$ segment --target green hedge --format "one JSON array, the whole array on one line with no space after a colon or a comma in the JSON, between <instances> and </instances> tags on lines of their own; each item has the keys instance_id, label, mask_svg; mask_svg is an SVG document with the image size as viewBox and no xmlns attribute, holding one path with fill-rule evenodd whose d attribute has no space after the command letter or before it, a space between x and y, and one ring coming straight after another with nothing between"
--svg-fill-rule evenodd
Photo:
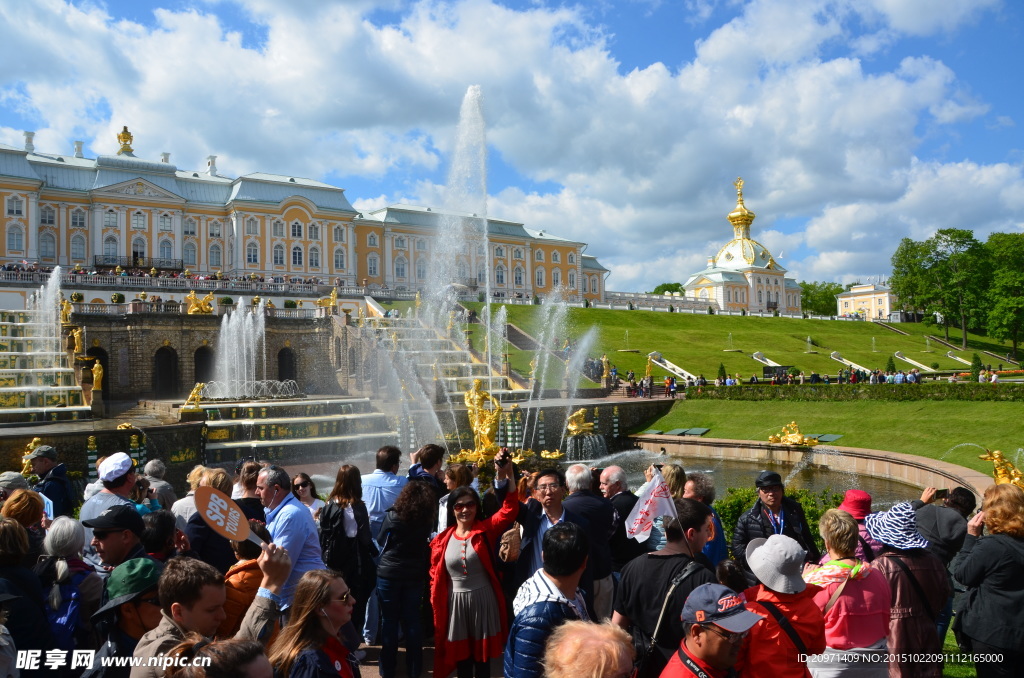
<instances>
[{"instance_id":1,"label":"green hedge","mask_svg":"<svg viewBox=\"0 0 1024 678\"><path fill-rule=\"evenodd\" d=\"M824 551L824 544L818 532L818 524L823 513L828 509L838 507L844 496L827 488L819 492L802 489L786 489L786 496L799 502L804 510L808 525L820 550ZM721 520L727 543L731 545L732 537L740 515L749 510L757 499L757 490L753 488L728 488L725 496L715 500L714 506Z\"/></svg>"},{"instance_id":2,"label":"green hedge","mask_svg":"<svg viewBox=\"0 0 1024 678\"><path fill-rule=\"evenodd\" d=\"M687 387L686 399L754 401L845 401L868 400L895 401L993 401L1024 402L1024 383L1004 383L996 385L965 382L952 383L944 382L927 382L920 384L877 384L790 385L750 384L717 387L710 385L702 387Z\"/></svg>"}]
</instances>

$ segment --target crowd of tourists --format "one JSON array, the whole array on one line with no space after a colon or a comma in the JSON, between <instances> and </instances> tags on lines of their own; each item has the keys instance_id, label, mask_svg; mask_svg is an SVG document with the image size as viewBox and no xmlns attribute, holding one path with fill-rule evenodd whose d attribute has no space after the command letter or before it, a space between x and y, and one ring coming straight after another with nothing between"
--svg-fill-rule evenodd
<instances>
[{"instance_id":1,"label":"crowd of tourists","mask_svg":"<svg viewBox=\"0 0 1024 678\"><path fill-rule=\"evenodd\" d=\"M428 444L410 455L408 471L399 448L381 447L372 470L343 464L322 496L309 474L245 458L233 470L198 466L189 473L187 491L179 499L159 459L140 467L122 451L97 461L98 480L79 495L53 447L42 445L25 457L32 479L11 470L0 477L0 678L41 676L44 671L93 678L355 678L368 646L379 646L380 676L424 676L424 646L433 645L433 675L585 678L775 676L942 676L944 639L951 624L962 649L973 654L978 677L1019 675L1024 646L1024 491L1009 483L989 487L979 513L972 491L926 489L920 498L872 513L872 496L853 488L813 526L774 470L761 472L754 480L758 499L738 517L729 548L718 514L712 477L672 464L647 468L645 485L632 492L623 468L572 466L522 473L503 450L484 474L472 464L445 463L445 449ZM231 541L203 520L207 485L234 498L256 540ZM644 508L655 487L668 493L675 515L660 516L646 541L628 537L631 515Z\"/></svg>"}]
</instances>

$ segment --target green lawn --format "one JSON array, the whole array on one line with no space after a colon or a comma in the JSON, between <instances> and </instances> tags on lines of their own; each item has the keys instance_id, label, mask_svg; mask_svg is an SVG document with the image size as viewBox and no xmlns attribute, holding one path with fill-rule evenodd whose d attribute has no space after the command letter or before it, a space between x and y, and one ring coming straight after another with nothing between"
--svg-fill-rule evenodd
<instances>
[{"instance_id":1,"label":"green lawn","mask_svg":"<svg viewBox=\"0 0 1024 678\"><path fill-rule=\"evenodd\" d=\"M650 428L664 431L679 428L705 427L711 429L708 436L731 439L763 441L791 421L796 421L803 432L810 433L831 433L844 435L834 444L846 447L877 449L937 458L988 473L992 468L991 463L977 459L982 450L972 447L951 448L961 443L972 443L991 449L1000 449L1010 456L1023 445L1018 420L1021 409L1018 403L971 402L895 402L873 401L833 402L768 402L692 400L677 402L666 416L638 428L634 433Z\"/></svg>"},{"instance_id":2,"label":"green lawn","mask_svg":"<svg viewBox=\"0 0 1024 678\"><path fill-rule=\"evenodd\" d=\"M883 369L889 356L900 350L909 358L929 366L936 362L941 370L967 370L968 366L946 357L947 348L935 342L927 343L925 334L941 335L941 328L906 322L897 326L911 334L904 336L868 322L813 320L749 316L745 317L639 311L569 308L564 332L557 335L579 338L593 325L600 329L592 354L596 357L605 352L623 375L629 368L641 375L644 371L647 353L657 351L686 370L713 378L721 362L730 374L740 373L745 379L756 373L760 376L762 365L749 356L758 350L777 363L794 366L803 371L835 374L841 364L829 358L831 351L839 351L842 356L866 367ZM535 337L540 335L544 318L540 306L507 305L508 320ZM969 335L970 350L954 353L969 361L974 350L986 349L1005 354L1010 344L1000 344L984 337ZM910 364L896 360L898 368L911 368ZM951 331L951 340L957 344L960 334ZM479 312L483 304L466 304ZM813 343L808 354L807 337ZM985 356L983 362L998 362ZM663 372L656 370L655 376L664 376Z\"/></svg>"}]
</instances>

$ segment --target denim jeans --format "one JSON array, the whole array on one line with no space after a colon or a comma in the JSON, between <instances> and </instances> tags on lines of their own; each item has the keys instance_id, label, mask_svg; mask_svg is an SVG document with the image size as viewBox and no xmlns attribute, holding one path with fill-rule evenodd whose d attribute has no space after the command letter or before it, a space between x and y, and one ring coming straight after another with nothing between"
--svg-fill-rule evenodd
<instances>
[{"instance_id":1,"label":"denim jeans","mask_svg":"<svg viewBox=\"0 0 1024 678\"><path fill-rule=\"evenodd\" d=\"M377 590L381 613L381 650L379 663L380 675L384 678L394 678L396 671L400 624L405 639L407 674L410 678L418 678L422 672L422 631L420 617L421 600L424 584L423 579L391 579L378 577Z\"/></svg>"}]
</instances>

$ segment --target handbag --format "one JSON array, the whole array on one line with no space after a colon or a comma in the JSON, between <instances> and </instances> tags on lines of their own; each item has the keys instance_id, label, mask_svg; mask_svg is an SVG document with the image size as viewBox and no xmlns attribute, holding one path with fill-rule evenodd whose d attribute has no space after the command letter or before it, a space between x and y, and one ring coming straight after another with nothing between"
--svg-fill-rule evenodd
<instances>
[{"instance_id":1,"label":"handbag","mask_svg":"<svg viewBox=\"0 0 1024 678\"><path fill-rule=\"evenodd\" d=\"M503 533L499 541L498 554L501 561L508 563L513 563L517 561L520 555L522 538L520 524L516 521L509 530Z\"/></svg>"}]
</instances>

